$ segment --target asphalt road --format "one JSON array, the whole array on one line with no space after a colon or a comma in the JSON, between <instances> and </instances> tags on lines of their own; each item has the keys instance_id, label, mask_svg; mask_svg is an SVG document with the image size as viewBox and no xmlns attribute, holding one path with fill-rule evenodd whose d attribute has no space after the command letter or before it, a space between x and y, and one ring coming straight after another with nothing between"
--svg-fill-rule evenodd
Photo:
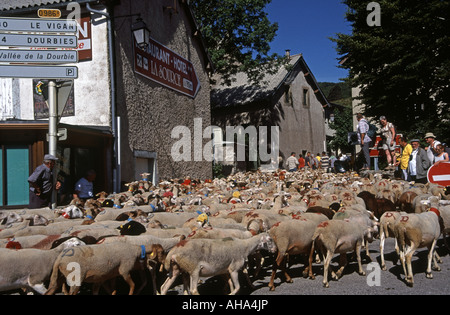
<instances>
[{"instance_id":1,"label":"asphalt road","mask_svg":"<svg viewBox=\"0 0 450 315\"><path fill-rule=\"evenodd\" d=\"M409 287L404 280L403 269L399 261L394 265L397 255L394 248L394 239L388 239L385 244L385 258L387 270L383 271L375 265L368 268L370 262L363 253L363 268L366 272L366 276L362 276L357 273L358 268L356 259L349 262L342 277L336 281L329 278L329 288L324 288L322 283L323 277L323 269L322 264L314 264L313 269L316 279L312 280L302 277L301 274L304 268L303 264L292 265L290 274L294 281L293 283L286 283L277 278L275 282L276 289L272 293L267 286L271 270L267 270L267 276L262 280L253 283L258 288L251 292L252 295L368 295L446 295L450 294L450 254L444 246L442 238L438 241L438 247L437 251L443 261L440 265L441 271L432 271L433 279L428 279L425 274L428 250L424 248L417 250L413 257L412 263L414 275L414 287ZM379 240L375 240L370 246L370 254L375 263L380 263ZM331 261L335 271L338 267L338 255Z\"/></svg>"},{"instance_id":2,"label":"asphalt road","mask_svg":"<svg viewBox=\"0 0 450 315\"><path fill-rule=\"evenodd\" d=\"M275 281L275 291L270 291L268 285L272 271L270 259L266 259L260 278L252 282L256 289L250 288L246 283L245 278L241 275L240 282L242 287L238 295L258 295L262 296L281 295L450 295L450 252L444 247L442 237L438 242L437 251L444 262L439 264L441 271L432 271L433 279L428 279L425 274L428 249L424 248L417 250L413 257L412 263L414 275L414 287L409 287L404 280L404 276L400 261L395 264L397 255L394 248L394 239L386 239L385 250L386 271L373 267L368 269L370 261L362 254L363 268L366 272L366 276L362 276L357 273L357 264L356 259L351 259L349 254L349 263L345 269L342 277L338 280L331 280L329 275L329 288L324 288L322 283L323 277L323 264L313 264L313 271L316 276L315 280L301 277L304 267L301 257L291 265L289 273L293 279L293 283L285 283L281 271L277 271L277 277ZM203 284L199 285L199 291L201 295L219 295L224 294L228 284L220 277L205 279ZM376 263L380 264L379 239L369 245L371 257ZM171 290L169 294L182 294L182 286L180 285ZM338 269L338 254L332 260L333 271ZM375 284L371 286L367 283Z\"/></svg>"}]
</instances>

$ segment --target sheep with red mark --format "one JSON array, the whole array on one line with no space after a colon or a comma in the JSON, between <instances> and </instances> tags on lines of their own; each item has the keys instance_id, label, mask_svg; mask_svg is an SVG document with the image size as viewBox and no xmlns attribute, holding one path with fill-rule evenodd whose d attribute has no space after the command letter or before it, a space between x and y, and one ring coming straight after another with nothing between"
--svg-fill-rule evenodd
<instances>
[{"instance_id":1,"label":"sheep with red mark","mask_svg":"<svg viewBox=\"0 0 450 315\"><path fill-rule=\"evenodd\" d=\"M336 274L332 270L332 278L336 280L340 278L347 263L346 254L347 252L354 251L356 254L358 265L358 273L361 275L366 275L362 268L360 252L365 238L371 239L372 228L362 225L358 222L347 220L331 220L322 222L318 225L312 237L313 243L310 254L310 261L316 247L325 257L323 265L324 267L323 286L329 288L328 275L331 260L336 252L340 254L340 267Z\"/></svg>"},{"instance_id":2,"label":"sheep with red mark","mask_svg":"<svg viewBox=\"0 0 450 315\"><path fill-rule=\"evenodd\" d=\"M49 280L52 270L53 264L61 252L70 247L84 245L86 244L76 238L71 238L57 247L51 250L29 249L25 249L13 250L4 248L0 248L0 273L0 292L22 289L26 289L41 294L46 292L45 282Z\"/></svg>"},{"instance_id":3,"label":"sheep with red mark","mask_svg":"<svg viewBox=\"0 0 450 315\"><path fill-rule=\"evenodd\" d=\"M262 233L247 239L194 239L182 241L168 253L165 262L165 267L169 272L170 275L161 288L161 294L166 294L169 289L181 272L190 277L190 292L193 294L199 294L197 287L199 278L202 277L209 277L229 273L234 287L230 294L233 295L239 291L240 287L238 276L239 272L244 266L249 255L258 250L265 249L274 252L275 248L273 241L267 233Z\"/></svg>"},{"instance_id":4,"label":"sheep with red mark","mask_svg":"<svg viewBox=\"0 0 450 315\"><path fill-rule=\"evenodd\" d=\"M390 237L394 237L394 226L397 221L401 216L406 214L406 212L388 211L381 216L379 222L380 226L379 231L380 247L381 269L386 271L386 265L384 257L384 248L385 240ZM399 249L396 238L395 240L395 250L399 256Z\"/></svg>"},{"instance_id":5,"label":"sheep with red mark","mask_svg":"<svg viewBox=\"0 0 450 315\"><path fill-rule=\"evenodd\" d=\"M427 247L429 251L427 261L426 277L430 279L433 278L431 271L432 267L431 264L433 259L434 264L433 269L439 271L440 269L437 263L435 249L436 243L442 231L442 226L440 222L440 212L435 208L431 208L429 211L417 214L407 214L403 215L395 222L394 229L395 237L398 243L400 251L400 258L405 276L405 280L408 286L414 286L414 281L411 261L413 255L418 248Z\"/></svg>"},{"instance_id":6,"label":"sheep with red mark","mask_svg":"<svg viewBox=\"0 0 450 315\"><path fill-rule=\"evenodd\" d=\"M135 283L130 275L133 270L145 270L146 266L146 262L152 252L151 247L142 245L142 246L130 244L126 242L114 242L114 243L98 245L89 245L67 249L61 252L54 263L48 291L44 294L52 295L60 288L64 280L73 270L69 264L78 263L80 267L79 283L74 283L70 288L69 295L76 295L83 283L93 283L93 294L98 294L101 285L106 281L121 276L129 286L129 295L133 295L135 288ZM143 289L142 285L137 291L138 292ZM146 280L142 279L144 285Z\"/></svg>"},{"instance_id":7,"label":"sheep with red mark","mask_svg":"<svg viewBox=\"0 0 450 315\"><path fill-rule=\"evenodd\" d=\"M12 238L2 239L0 241L0 248L9 248L13 246L18 249L33 248L37 249L48 250L53 248L56 241L64 242L74 236L63 235L59 234L57 235L37 235L21 236ZM92 243L92 239L86 238L80 240L87 244Z\"/></svg>"},{"instance_id":8,"label":"sheep with red mark","mask_svg":"<svg viewBox=\"0 0 450 315\"><path fill-rule=\"evenodd\" d=\"M312 244L312 237L319 222L329 220L325 215L313 213L304 215L295 216L293 220L279 222L271 227L269 234L275 242L277 249L277 255L273 267L271 278L269 284L270 291L275 291L274 281L278 267L284 272L287 283L292 283L292 279L289 275L286 268L285 263L286 256L305 254L310 255ZM306 278L307 274L311 279L315 279L312 270L312 256L310 256L308 263L303 273ZM314 219L308 219L305 217L310 217Z\"/></svg>"}]
</instances>

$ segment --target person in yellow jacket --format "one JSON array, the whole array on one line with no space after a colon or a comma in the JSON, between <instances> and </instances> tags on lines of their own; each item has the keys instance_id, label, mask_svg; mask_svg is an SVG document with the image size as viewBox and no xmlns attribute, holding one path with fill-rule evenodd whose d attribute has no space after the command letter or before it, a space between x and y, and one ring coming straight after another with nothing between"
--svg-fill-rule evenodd
<instances>
[{"instance_id":1,"label":"person in yellow jacket","mask_svg":"<svg viewBox=\"0 0 450 315\"><path fill-rule=\"evenodd\" d=\"M395 166L400 166L400 168L402 172L402 178L405 180L409 180L407 171L411 153L412 153L412 148L411 144L408 143L406 137L402 136L400 139L400 145L402 148L402 153L400 159L401 160L397 160Z\"/></svg>"}]
</instances>

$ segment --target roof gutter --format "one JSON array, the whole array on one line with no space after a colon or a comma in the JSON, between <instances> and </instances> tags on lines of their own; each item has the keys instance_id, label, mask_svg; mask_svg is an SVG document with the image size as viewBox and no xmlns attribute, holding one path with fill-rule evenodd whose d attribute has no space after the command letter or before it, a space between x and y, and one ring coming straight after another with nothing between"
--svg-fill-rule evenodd
<instances>
[{"instance_id":1,"label":"roof gutter","mask_svg":"<svg viewBox=\"0 0 450 315\"><path fill-rule=\"evenodd\" d=\"M104 16L107 20L108 38L109 60L110 73L111 87L111 125L112 133L114 140L113 151L113 171L113 192L120 192L120 166L118 160L120 153L118 149L119 147L119 140L117 130L116 103L116 94L115 55L114 50L113 31L111 15L107 12L102 11L98 10L92 8L89 3L86 3L86 7L89 12L97 14Z\"/></svg>"}]
</instances>

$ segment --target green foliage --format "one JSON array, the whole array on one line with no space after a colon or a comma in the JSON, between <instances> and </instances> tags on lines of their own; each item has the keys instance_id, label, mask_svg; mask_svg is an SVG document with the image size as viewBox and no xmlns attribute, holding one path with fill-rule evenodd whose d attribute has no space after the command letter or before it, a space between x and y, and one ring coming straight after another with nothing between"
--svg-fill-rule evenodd
<instances>
[{"instance_id":1,"label":"green foliage","mask_svg":"<svg viewBox=\"0 0 450 315\"><path fill-rule=\"evenodd\" d=\"M334 116L334 121L329 124L331 129L335 130L335 136L331 139L329 144L333 151L337 151L339 149L344 152L353 152L353 146L348 145L348 132L353 131L352 107L345 107L343 111L335 111Z\"/></svg>"},{"instance_id":2,"label":"green foliage","mask_svg":"<svg viewBox=\"0 0 450 315\"><path fill-rule=\"evenodd\" d=\"M221 76L226 84L231 84L233 75L239 72L246 72L250 80L256 84L261 81L266 72L275 72L278 68L281 57L276 54L269 55L270 45L276 35L278 24L270 22L264 9L272 0L191 0L190 2L209 51L217 73ZM279 62L272 62L278 60Z\"/></svg>"},{"instance_id":3,"label":"green foliage","mask_svg":"<svg viewBox=\"0 0 450 315\"><path fill-rule=\"evenodd\" d=\"M449 87L450 77L450 0L383 0L377 1L381 8L381 27L367 25L367 18L371 11L367 11L368 1L356 0L343 0L348 7L347 20L351 23L353 31L351 35L339 34L332 40L336 42L338 54L348 57L342 66L350 70L350 82L353 87L361 86L361 102L366 105L364 114L369 117L377 117L384 115L396 125L398 131L413 137L422 138L426 132L434 132L440 141L450 142L450 91Z\"/></svg>"}]
</instances>

